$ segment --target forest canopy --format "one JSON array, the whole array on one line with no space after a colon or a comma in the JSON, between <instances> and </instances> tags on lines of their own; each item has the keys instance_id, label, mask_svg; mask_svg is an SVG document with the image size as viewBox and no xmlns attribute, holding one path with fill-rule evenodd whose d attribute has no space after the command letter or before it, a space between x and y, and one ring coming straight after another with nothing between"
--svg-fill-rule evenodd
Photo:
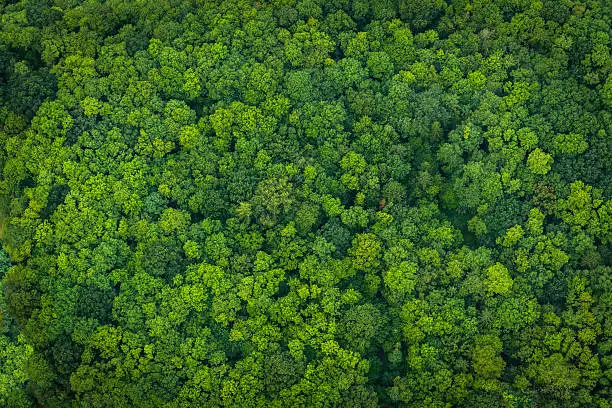
<instances>
[{"instance_id":1,"label":"forest canopy","mask_svg":"<svg viewBox=\"0 0 612 408\"><path fill-rule=\"evenodd\" d=\"M612 408L612 3L603 0L0 0L0 407L483 407Z\"/></svg>"}]
</instances>

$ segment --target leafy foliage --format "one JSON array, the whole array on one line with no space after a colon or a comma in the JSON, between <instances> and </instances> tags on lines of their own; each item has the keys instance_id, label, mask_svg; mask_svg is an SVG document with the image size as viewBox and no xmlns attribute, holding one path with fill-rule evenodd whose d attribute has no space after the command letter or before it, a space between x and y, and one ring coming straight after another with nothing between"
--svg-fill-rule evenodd
<instances>
[{"instance_id":1,"label":"leafy foliage","mask_svg":"<svg viewBox=\"0 0 612 408\"><path fill-rule=\"evenodd\" d=\"M611 5L606 1L439 0L85 1L20 0L0 2L0 349L0 405L11 407L217 407L379 407L612 407L612 114Z\"/></svg>"}]
</instances>

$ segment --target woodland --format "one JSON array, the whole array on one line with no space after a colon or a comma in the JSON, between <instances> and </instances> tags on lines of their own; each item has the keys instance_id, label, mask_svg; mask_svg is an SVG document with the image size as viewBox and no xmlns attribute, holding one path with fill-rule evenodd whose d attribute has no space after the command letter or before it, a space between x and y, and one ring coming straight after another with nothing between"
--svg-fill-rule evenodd
<instances>
[{"instance_id":1,"label":"woodland","mask_svg":"<svg viewBox=\"0 0 612 408\"><path fill-rule=\"evenodd\" d=\"M612 1L603 0L0 0L0 408L360 407L475 408L612 408Z\"/></svg>"}]
</instances>

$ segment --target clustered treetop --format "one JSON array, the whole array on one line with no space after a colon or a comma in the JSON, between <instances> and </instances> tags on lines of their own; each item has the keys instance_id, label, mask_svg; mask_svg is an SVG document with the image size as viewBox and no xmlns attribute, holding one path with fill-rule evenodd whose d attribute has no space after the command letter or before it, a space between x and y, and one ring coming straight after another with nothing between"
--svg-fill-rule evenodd
<instances>
[{"instance_id":1,"label":"clustered treetop","mask_svg":"<svg viewBox=\"0 0 612 408\"><path fill-rule=\"evenodd\" d=\"M606 0L107 0L0 0L0 407L510 407L612 408L612 5Z\"/></svg>"}]
</instances>

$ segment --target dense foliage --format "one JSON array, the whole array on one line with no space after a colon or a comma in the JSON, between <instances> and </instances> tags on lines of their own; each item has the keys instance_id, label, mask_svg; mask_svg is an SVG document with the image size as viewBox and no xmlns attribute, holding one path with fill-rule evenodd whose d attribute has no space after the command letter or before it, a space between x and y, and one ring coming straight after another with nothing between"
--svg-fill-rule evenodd
<instances>
[{"instance_id":1,"label":"dense foliage","mask_svg":"<svg viewBox=\"0 0 612 408\"><path fill-rule=\"evenodd\" d=\"M606 0L85 0L0 0L0 277L0 407L377 407L612 407L612 29L612 4Z\"/></svg>"}]
</instances>

